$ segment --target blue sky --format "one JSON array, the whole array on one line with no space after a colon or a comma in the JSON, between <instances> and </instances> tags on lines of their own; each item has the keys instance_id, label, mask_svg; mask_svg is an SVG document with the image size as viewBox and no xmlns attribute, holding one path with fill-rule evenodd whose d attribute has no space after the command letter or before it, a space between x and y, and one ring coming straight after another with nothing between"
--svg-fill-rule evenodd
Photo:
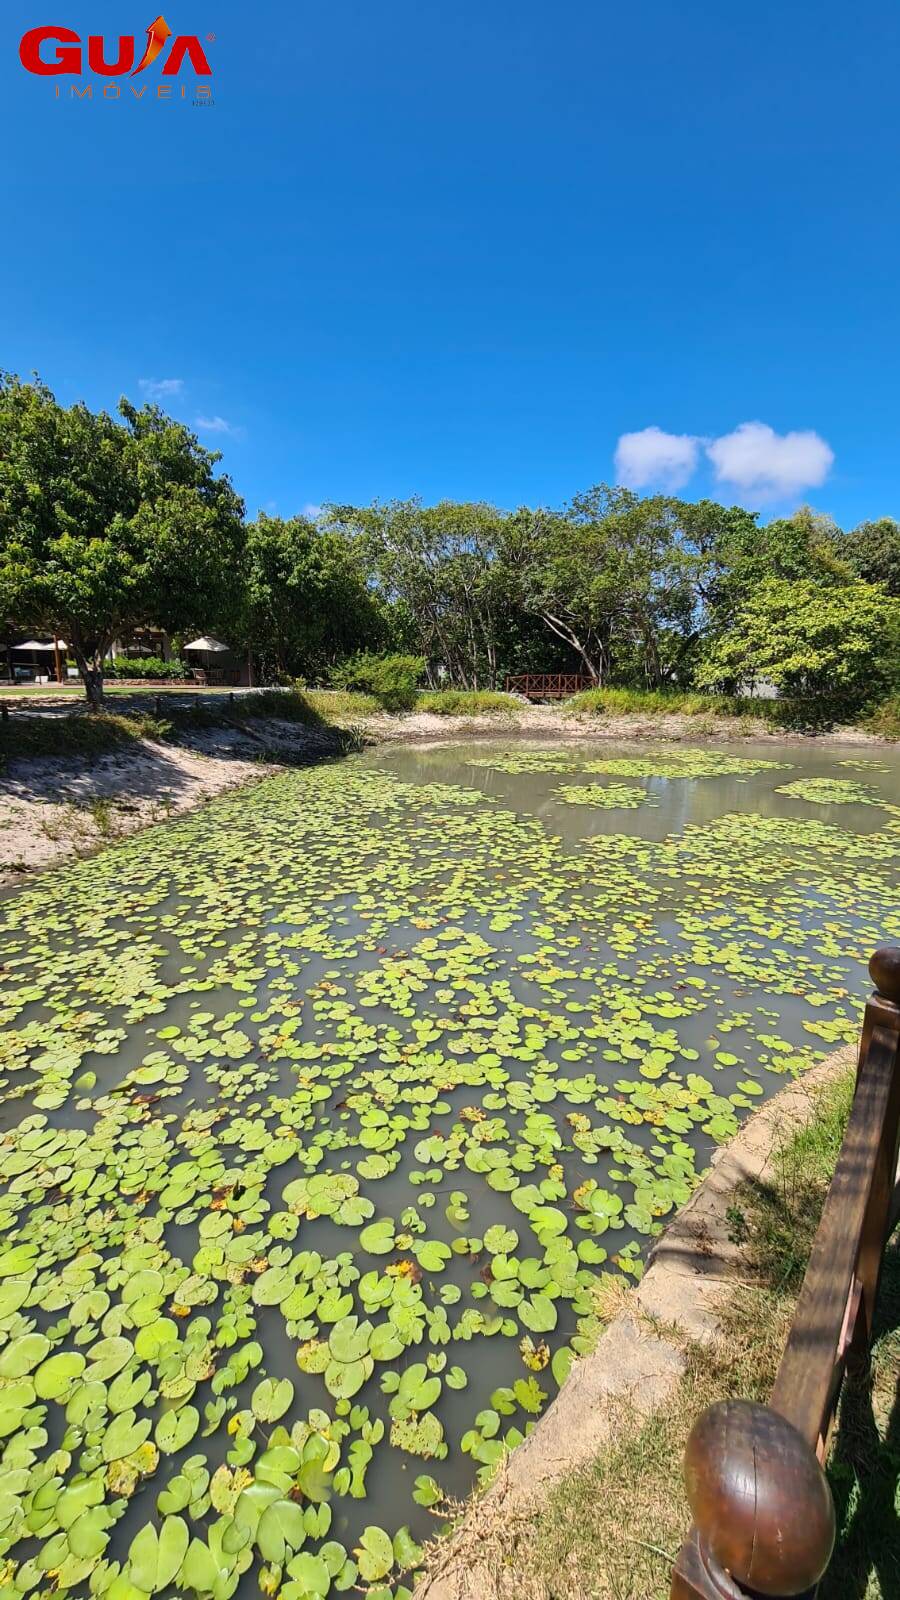
<instances>
[{"instance_id":1,"label":"blue sky","mask_svg":"<svg viewBox=\"0 0 900 1600\"><path fill-rule=\"evenodd\" d=\"M172 33L209 34L215 105L66 99L71 78L32 78L17 60L21 32L42 22L142 40L162 0L5 0L1 75L4 128L1 365L25 374L36 367L62 400L112 407L120 393L167 381L164 402L218 448L248 506L288 514L309 504L411 495L554 503L595 482L620 473L637 483L759 504L767 517L806 499L845 523L900 510L898 95L900 13L894 3L753 4L505 0L297 6L266 0L164 0ZM143 75L152 92L161 80L159 62Z\"/></svg>"}]
</instances>

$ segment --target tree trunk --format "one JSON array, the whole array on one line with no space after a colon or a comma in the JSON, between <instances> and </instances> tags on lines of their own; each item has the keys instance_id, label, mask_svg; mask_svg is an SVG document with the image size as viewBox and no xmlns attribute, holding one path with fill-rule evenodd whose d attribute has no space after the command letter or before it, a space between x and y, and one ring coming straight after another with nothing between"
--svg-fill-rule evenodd
<instances>
[{"instance_id":1,"label":"tree trunk","mask_svg":"<svg viewBox=\"0 0 900 1600\"><path fill-rule=\"evenodd\" d=\"M79 662L79 669L81 673L89 706L92 711L99 711L103 709L104 703L104 687L102 670L93 665Z\"/></svg>"},{"instance_id":2,"label":"tree trunk","mask_svg":"<svg viewBox=\"0 0 900 1600\"><path fill-rule=\"evenodd\" d=\"M603 676L602 665L596 664L579 638L567 623L549 613L542 612L542 619L548 628L570 645L580 655L594 686L598 687L602 686Z\"/></svg>"},{"instance_id":3,"label":"tree trunk","mask_svg":"<svg viewBox=\"0 0 900 1600\"><path fill-rule=\"evenodd\" d=\"M91 711L102 711L104 704L103 658L105 647L98 645L90 654L77 638L71 638L72 648L85 690L87 701Z\"/></svg>"}]
</instances>

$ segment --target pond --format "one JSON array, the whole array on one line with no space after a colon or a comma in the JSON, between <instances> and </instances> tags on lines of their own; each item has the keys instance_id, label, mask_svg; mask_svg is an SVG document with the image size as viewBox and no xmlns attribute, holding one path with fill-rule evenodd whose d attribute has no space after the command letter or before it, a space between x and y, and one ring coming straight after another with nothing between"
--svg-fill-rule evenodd
<instances>
[{"instance_id":1,"label":"pond","mask_svg":"<svg viewBox=\"0 0 900 1600\"><path fill-rule=\"evenodd\" d=\"M374 750L329 766L283 773L32 882L4 899L0 1177L0 1534L7 1594L88 1593L130 1600L153 1594L327 1596L358 1585L381 1597L406 1594L420 1539L440 1528L443 1501L487 1479L554 1397L574 1356L590 1349L619 1283L639 1276L648 1245L747 1112L783 1082L856 1035L871 948L899 934L900 752L867 747L479 743Z\"/></svg>"}]
</instances>

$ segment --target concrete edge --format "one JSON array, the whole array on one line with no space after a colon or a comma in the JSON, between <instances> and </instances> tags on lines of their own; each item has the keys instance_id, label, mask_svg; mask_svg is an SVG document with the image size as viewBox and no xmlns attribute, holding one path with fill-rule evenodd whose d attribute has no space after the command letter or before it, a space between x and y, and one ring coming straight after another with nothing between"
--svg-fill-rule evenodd
<instances>
[{"instance_id":1,"label":"concrete edge","mask_svg":"<svg viewBox=\"0 0 900 1600\"><path fill-rule=\"evenodd\" d=\"M778 1153L786 1138L810 1120L822 1090L856 1064L856 1046L844 1046L761 1105L729 1143L717 1150L707 1175L658 1240L643 1278L588 1356L576 1362L562 1388L527 1439L511 1454L485 1494L473 1494L459 1523L447 1538L432 1573L416 1587L412 1600L488 1600L495 1591L488 1570L478 1562L483 1530L527 1516L536 1498L578 1466L595 1457L611 1436L613 1401L625 1401L644 1419L654 1413L673 1393L684 1369L684 1341L709 1340L719 1329L718 1311L725 1289L746 1278L740 1248L729 1236L732 1229L727 1215L736 1190L748 1182L766 1182L777 1176Z\"/></svg>"}]
</instances>

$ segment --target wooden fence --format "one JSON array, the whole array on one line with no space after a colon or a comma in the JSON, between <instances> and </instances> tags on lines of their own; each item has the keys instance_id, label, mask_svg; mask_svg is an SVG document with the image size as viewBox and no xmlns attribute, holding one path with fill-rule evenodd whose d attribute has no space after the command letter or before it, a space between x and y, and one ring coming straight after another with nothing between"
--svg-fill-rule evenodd
<instances>
[{"instance_id":1,"label":"wooden fence","mask_svg":"<svg viewBox=\"0 0 900 1600\"><path fill-rule=\"evenodd\" d=\"M574 673L540 674L507 675L505 682L505 692L523 695L532 700L562 700L591 687L592 681L589 676Z\"/></svg>"},{"instance_id":2,"label":"wooden fence","mask_svg":"<svg viewBox=\"0 0 900 1600\"><path fill-rule=\"evenodd\" d=\"M769 1405L736 1400L716 1403L699 1418L689 1438L685 1458L685 1481L694 1523L672 1569L671 1600L748 1600L746 1596L813 1599L831 1557L835 1535L834 1507L823 1465L845 1373L863 1378L867 1370L876 1298L885 1246L900 1213L896 1177L900 1120L900 948L877 949L868 967L876 988L865 1009L852 1110Z\"/></svg>"}]
</instances>

